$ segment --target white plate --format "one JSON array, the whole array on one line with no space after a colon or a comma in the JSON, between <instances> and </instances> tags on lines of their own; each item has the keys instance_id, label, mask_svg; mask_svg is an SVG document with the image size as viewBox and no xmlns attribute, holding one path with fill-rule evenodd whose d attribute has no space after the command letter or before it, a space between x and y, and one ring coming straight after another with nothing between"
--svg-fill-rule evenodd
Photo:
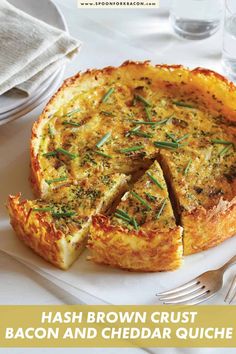
<instances>
[{"instance_id":1,"label":"white plate","mask_svg":"<svg viewBox=\"0 0 236 354\"><path fill-rule=\"evenodd\" d=\"M54 82L62 70L63 69L58 69L57 71L53 73L53 75L42 83L38 88L34 95L31 95L28 100L18 107L15 108L3 113L0 113L0 121L4 119L9 117L9 115L13 115L19 112L20 111L22 111L39 97L40 97L45 90L47 88L51 86L49 85L53 85Z\"/></svg>"},{"instance_id":2,"label":"white plate","mask_svg":"<svg viewBox=\"0 0 236 354\"><path fill-rule=\"evenodd\" d=\"M51 0L8 0L11 4L26 12L35 17L49 24L62 30L68 31L68 29L64 17L60 11L56 6ZM0 114L3 114L15 109L23 108L32 101L33 96L38 95L37 91L33 93L29 96L24 95L20 93L15 93L10 91L10 92L0 96ZM47 81L46 80L43 84L48 87ZM43 89L43 87L40 88Z\"/></svg>"},{"instance_id":3,"label":"white plate","mask_svg":"<svg viewBox=\"0 0 236 354\"><path fill-rule=\"evenodd\" d=\"M59 87L60 86L63 79L64 71L64 66L58 73L52 83L50 79L47 85L42 91L41 90L39 96L38 93L30 103L26 105L24 109L20 109L14 113L13 114L10 110L3 120L0 117L0 126L10 122L25 115L41 104L41 103L49 98Z\"/></svg>"}]
</instances>

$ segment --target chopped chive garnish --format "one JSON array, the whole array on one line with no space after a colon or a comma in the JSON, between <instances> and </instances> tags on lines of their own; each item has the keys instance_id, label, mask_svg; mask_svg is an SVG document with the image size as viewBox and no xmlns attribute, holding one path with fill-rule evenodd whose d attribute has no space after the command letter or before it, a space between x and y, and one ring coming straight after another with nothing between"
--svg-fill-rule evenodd
<instances>
[{"instance_id":1,"label":"chopped chive garnish","mask_svg":"<svg viewBox=\"0 0 236 354\"><path fill-rule=\"evenodd\" d=\"M222 156L226 154L231 148L232 146L233 148L233 144L226 146L220 151L219 155Z\"/></svg>"},{"instance_id":2,"label":"chopped chive garnish","mask_svg":"<svg viewBox=\"0 0 236 354\"><path fill-rule=\"evenodd\" d=\"M128 221L126 222L130 223L132 219L130 217L127 213L119 209L116 210L114 215L117 217L122 219L123 220Z\"/></svg>"},{"instance_id":3,"label":"chopped chive garnish","mask_svg":"<svg viewBox=\"0 0 236 354\"><path fill-rule=\"evenodd\" d=\"M176 139L177 144L178 143L189 137L189 134L185 134L183 137Z\"/></svg>"},{"instance_id":4,"label":"chopped chive garnish","mask_svg":"<svg viewBox=\"0 0 236 354\"><path fill-rule=\"evenodd\" d=\"M152 126L159 125L160 125L168 123L173 118L172 114L171 116L160 121L143 121L131 120L132 123L135 124L150 125L154 125Z\"/></svg>"},{"instance_id":5,"label":"chopped chive garnish","mask_svg":"<svg viewBox=\"0 0 236 354\"><path fill-rule=\"evenodd\" d=\"M155 200L156 202L156 197L147 192L145 192L145 193L148 198L149 199L154 202Z\"/></svg>"},{"instance_id":6,"label":"chopped chive garnish","mask_svg":"<svg viewBox=\"0 0 236 354\"><path fill-rule=\"evenodd\" d=\"M177 141L174 135L170 133L166 133L166 134L173 142L177 143Z\"/></svg>"},{"instance_id":7,"label":"chopped chive garnish","mask_svg":"<svg viewBox=\"0 0 236 354\"><path fill-rule=\"evenodd\" d=\"M219 139L214 139L210 141L214 144L216 144L227 145L219 152L219 156L222 156L228 152L231 148L235 146L233 142L231 142Z\"/></svg>"},{"instance_id":8,"label":"chopped chive garnish","mask_svg":"<svg viewBox=\"0 0 236 354\"><path fill-rule=\"evenodd\" d=\"M182 107L193 109L195 108L195 107L189 104L183 103L185 102L177 101L173 101L172 103L177 106Z\"/></svg>"},{"instance_id":9,"label":"chopped chive garnish","mask_svg":"<svg viewBox=\"0 0 236 354\"><path fill-rule=\"evenodd\" d=\"M111 95L115 90L114 88L110 88L103 97L102 99L102 103L106 103L109 98Z\"/></svg>"},{"instance_id":10,"label":"chopped chive garnish","mask_svg":"<svg viewBox=\"0 0 236 354\"><path fill-rule=\"evenodd\" d=\"M49 185L53 183L59 182L67 180L67 177L62 177L58 178L50 180L45 180L45 182Z\"/></svg>"},{"instance_id":11,"label":"chopped chive garnish","mask_svg":"<svg viewBox=\"0 0 236 354\"><path fill-rule=\"evenodd\" d=\"M127 213L120 209L116 209L116 213L117 213L124 216L125 217L130 220L131 220L131 219Z\"/></svg>"},{"instance_id":12,"label":"chopped chive garnish","mask_svg":"<svg viewBox=\"0 0 236 354\"><path fill-rule=\"evenodd\" d=\"M151 107L152 106L150 102L149 102L143 97L139 95L135 95L136 100L141 102L146 106Z\"/></svg>"},{"instance_id":13,"label":"chopped chive garnish","mask_svg":"<svg viewBox=\"0 0 236 354\"><path fill-rule=\"evenodd\" d=\"M170 116L160 121L156 122L156 125L168 124L167 123L172 120L173 116L173 115Z\"/></svg>"},{"instance_id":14,"label":"chopped chive garnish","mask_svg":"<svg viewBox=\"0 0 236 354\"><path fill-rule=\"evenodd\" d=\"M67 212L52 212L52 216L57 218L64 217L70 217L75 215L77 213L75 212L69 211Z\"/></svg>"},{"instance_id":15,"label":"chopped chive garnish","mask_svg":"<svg viewBox=\"0 0 236 354\"><path fill-rule=\"evenodd\" d=\"M136 220L134 219L136 218L131 218L127 213L119 209L118 208L114 214L114 216L123 220L127 222L128 223L133 225L136 231L138 229L138 225Z\"/></svg>"},{"instance_id":16,"label":"chopped chive garnish","mask_svg":"<svg viewBox=\"0 0 236 354\"><path fill-rule=\"evenodd\" d=\"M126 137L130 136L131 134L138 131L141 127L141 125L139 125L135 127L125 134Z\"/></svg>"},{"instance_id":17,"label":"chopped chive garnish","mask_svg":"<svg viewBox=\"0 0 236 354\"><path fill-rule=\"evenodd\" d=\"M177 148L177 146L174 147L160 144L155 143L154 145L159 148L166 149L168 149L173 150Z\"/></svg>"},{"instance_id":18,"label":"chopped chive garnish","mask_svg":"<svg viewBox=\"0 0 236 354\"><path fill-rule=\"evenodd\" d=\"M167 199L165 199L162 204L160 209L156 217L157 221L159 219L162 214L164 209L167 202Z\"/></svg>"},{"instance_id":19,"label":"chopped chive garnish","mask_svg":"<svg viewBox=\"0 0 236 354\"><path fill-rule=\"evenodd\" d=\"M184 170L184 175L187 175L189 171L190 167L192 163L192 160L190 159L187 165Z\"/></svg>"},{"instance_id":20,"label":"chopped chive garnish","mask_svg":"<svg viewBox=\"0 0 236 354\"><path fill-rule=\"evenodd\" d=\"M59 153L63 154L69 157L71 158L69 159L74 159L78 156L75 154L71 153L68 151L62 148L58 148L56 151Z\"/></svg>"},{"instance_id":21,"label":"chopped chive garnish","mask_svg":"<svg viewBox=\"0 0 236 354\"><path fill-rule=\"evenodd\" d=\"M76 213L71 211L65 212L54 212L52 208L48 207L44 207L46 208L36 208L32 209L33 211L38 212L51 212L51 215L54 217L69 217L75 215Z\"/></svg>"},{"instance_id":22,"label":"chopped chive garnish","mask_svg":"<svg viewBox=\"0 0 236 354\"><path fill-rule=\"evenodd\" d=\"M75 109L69 112L62 116L65 117L69 117L76 113L80 112L80 108L76 109Z\"/></svg>"},{"instance_id":23,"label":"chopped chive garnish","mask_svg":"<svg viewBox=\"0 0 236 354\"><path fill-rule=\"evenodd\" d=\"M151 180L162 190L165 189L163 187L152 174L149 173L151 172L148 172L146 173Z\"/></svg>"},{"instance_id":24,"label":"chopped chive garnish","mask_svg":"<svg viewBox=\"0 0 236 354\"><path fill-rule=\"evenodd\" d=\"M136 193L132 191L129 193L134 197L143 205L149 210L150 210L152 209L150 205L142 198Z\"/></svg>"},{"instance_id":25,"label":"chopped chive garnish","mask_svg":"<svg viewBox=\"0 0 236 354\"><path fill-rule=\"evenodd\" d=\"M161 141L157 141L155 142L154 143L154 144L156 147L170 149L175 149L179 147L179 144L176 142L171 142Z\"/></svg>"},{"instance_id":26,"label":"chopped chive garnish","mask_svg":"<svg viewBox=\"0 0 236 354\"><path fill-rule=\"evenodd\" d=\"M99 148L106 143L106 141L110 138L111 134L109 131L108 133L106 133L96 145L97 148Z\"/></svg>"},{"instance_id":27,"label":"chopped chive garnish","mask_svg":"<svg viewBox=\"0 0 236 354\"><path fill-rule=\"evenodd\" d=\"M120 150L121 153L125 153L134 152L142 149L145 147L142 145L138 145L140 146L134 146L129 148L125 148Z\"/></svg>"},{"instance_id":28,"label":"chopped chive garnish","mask_svg":"<svg viewBox=\"0 0 236 354\"><path fill-rule=\"evenodd\" d=\"M54 136L54 132L51 126L52 125L49 125L48 130L50 137L53 138Z\"/></svg>"},{"instance_id":29,"label":"chopped chive garnish","mask_svg":"<svg viewBox=\"0 0 236 354\"><path fill-rule=\"evenodd\" d=\"M134 124L149 125L155 125L159 122L153 121L140 121L132 120L130 121Z\"/></svg>"},{"instance_id":30,"label":"chopped chive garnish","mask_svg":"<svg viewBox=\"0 0 236 354\"><path fill-rule=\"evenodd\" d=\"M104 153L101 151L95 151L95 153L104 157L108 158L112 158L112 156Z\"/></svg>"},{"instance_id":31,"label":"chopped chive garnish","mask_svg":"<svg viewBox=\"0 0 236 354\"><path fill-rule=\"evenodd\" d=\"M151 134L139 131L134 131L130 134L133 135L134 135L147 138L151 138L154 136Z\"/></svg>"},{"instance_id":32,"label":"chopped chive garnish","mask_svg":"<svg viewBox=\"0 0 236 354\"><path fill-rule=\"evenodd\" d=\"M57 155L57 151L52 151L50 152L44 153L43 156L45 157L56 156Z\"/></svg>"},{"instance_id":33,"label":"chopped chive garnish","mask_svg":"<svg viewBox=\"0 0 236 354\"><path fill-rule=\"evenodd\" d=\"M62 148L59 148L53 151L47 152L49 153L44 153L43 156L46 157L55 156L59 153L61 153L68 156L72 159L74 159L78 156L74 154L73 154Z\"/></svg>"},{"instance_id":34,"label":"chopped chive garnish","mask_svg":"<svg viewBox=\"0 0 236 354\"><path fill-rule=\"evenodd\" d=\"M112 117L115 115L111 112L105 111L101 111L101 115L102 114L106 116L112 116Z\"/></svg>"},{"instance_id":35,"label":"chopped chive garnish","mask_svg":"<svg viewBox=\"0 0 236 354\"><path fill-rule=\"evenodd\" d=\"M39 212L50 212L53 210L49 207L44 207L46 208L36 208L32 209L32 211Z\"/></svg>"},{"instance_id":36,"label":"chopped chive garnish","mask_svg":"<svg viewBox=\"0 0 236 354\"><path fill-rule=\"evenodd\" d=\"M70 121L63 121L62 124L65 125L69 125L77 127L81 126L80 125L80 123L78 123Z\"/></svg>"},{"instance_id":37,"label":"chopped chive garnish","mask_svg":"<svg viewBox=\"0 0 236 354\"><path fill-rule=\"evenodd\" d=\"M116 212L115 211L114 216L123 220L129 223L130 223L131 219L130 221L130 218L127 218L120 214Z\"/></svg>"},{"instance_id":38,"label":"chopped chive garnish","mask_svg":"<svg viewBox=\"0 0 236 354\"><path fill-rule=\"evenodd\" d=\"M218 139L214 139L210 141L215 144L230 145L235 145L233 143L228 141Z\"/></svg>"},{"instance_id":39,"label":"chopped chive garnish","mask_svg":"<svg viewBox=\"0 0 236 354\"><path fill-rule=\"evenodd\" d=\"M152 116L150 110L146 105L144 108L148 121L151 121L152 120Z\"/></svg>"},{"instance_id":40,"label":"chopped chive garnish","mask_svg":"<svg viewBox=\"0 0 236 354\"><path fill-rule=\"evenodd\" d=\"M138 230L138 226L137 222L135 218L132 218L132 223L134 227L135 230Z\"/></svg>"},{"instance_id":41,"label":"chopped chive garnish","mask_svg":"<svg viewBox=\"0 0 236 354\"><path fill-rule=\"evenodd\" d=\"M173 134L169 133L166 133L167 136L171 139L172 139L173 142L178 144L180 142L189 137L189 134L185 134L184 136L180 138L176 138Z\"/></svg>"}]
</instances>

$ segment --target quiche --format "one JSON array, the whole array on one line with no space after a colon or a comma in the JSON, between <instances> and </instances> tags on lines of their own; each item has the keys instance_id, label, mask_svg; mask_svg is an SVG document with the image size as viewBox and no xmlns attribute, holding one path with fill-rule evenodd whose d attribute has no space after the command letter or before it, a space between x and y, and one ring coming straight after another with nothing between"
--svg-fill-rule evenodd
<instances>
[{"instance_id":1,"label":"quiche","mask_svg":"<svg viewBox=\"0 0 236 354\"><path fill-rule=\"evenodd\" d=\"M161 271L175 269L180 266L183 257L209 248L236 234L236 87L217 73L201 68L190 70L181 66L152 65L148 62L126 62L118 68L110 67L99 70L90 70L67 80L47 105L42 114L33 126L31 142L31 180L36 199L32 201L21 200L19 195L9 197L8 208L12 225L19 237L36 252L53 264L66 270L79 255L86 245L90 250L90 259L96 262L138 271Z\"/></svg>"}]
</instances>

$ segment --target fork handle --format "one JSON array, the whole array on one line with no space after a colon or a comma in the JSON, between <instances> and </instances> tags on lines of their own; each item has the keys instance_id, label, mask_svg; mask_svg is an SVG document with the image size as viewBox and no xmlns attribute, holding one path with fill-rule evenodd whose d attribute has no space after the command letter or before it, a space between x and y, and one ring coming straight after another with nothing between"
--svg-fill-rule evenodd
<instances>
[{"instance_id":1,"label":"fork handle","mask_svg":"<svg viewBox=\"0 0 236 354\"><path fill-rule=\"evenodd\" d=\"M224 272L231 266L235 264L236 264L236 255L234 256L221 267L220 270L222 270L222 272Z\"/></svg>"}]
</instances>

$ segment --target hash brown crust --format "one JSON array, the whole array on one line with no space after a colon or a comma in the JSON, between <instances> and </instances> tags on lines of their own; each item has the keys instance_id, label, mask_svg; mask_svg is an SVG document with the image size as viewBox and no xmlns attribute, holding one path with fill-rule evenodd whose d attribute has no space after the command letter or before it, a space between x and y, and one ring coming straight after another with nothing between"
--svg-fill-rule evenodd
<instances>
[{"instance_id":1,"label":"hash brown crust","mask_svg":"<svg viewBox=\"0 0 236 354\"><path fill-rule=\"evenodd\" d=\"M134 271L152 272L159 271L167 271L179 268L182 263L182 228L178 227L168 230L143 231L135 232L121 226L117 227L112 225L107 217L102 215L98 215L93 218L93 223L90 231L92 235L88 242L91 255L89 259L95 262Z\"/></svg>"},{"instance_id":2,"label":"hash brown crust","mask_svg":"<svg viewBox=\"0 0 236 354\"><path fill-rule=\"evenodd\" d=\"M50 262L56 266L60 268L64 268L60 250L59 241L62 236L61 232L56 230L54 225L40 217L33 218L35 220L30 220L31 209L25 207L25 202L20 203L20 195L16 196L9 196L8 204L8 208L11 220L11 224L20 240L24 242L27 246L34 250L42 257Z\"/></svg>"}]
</instances>

